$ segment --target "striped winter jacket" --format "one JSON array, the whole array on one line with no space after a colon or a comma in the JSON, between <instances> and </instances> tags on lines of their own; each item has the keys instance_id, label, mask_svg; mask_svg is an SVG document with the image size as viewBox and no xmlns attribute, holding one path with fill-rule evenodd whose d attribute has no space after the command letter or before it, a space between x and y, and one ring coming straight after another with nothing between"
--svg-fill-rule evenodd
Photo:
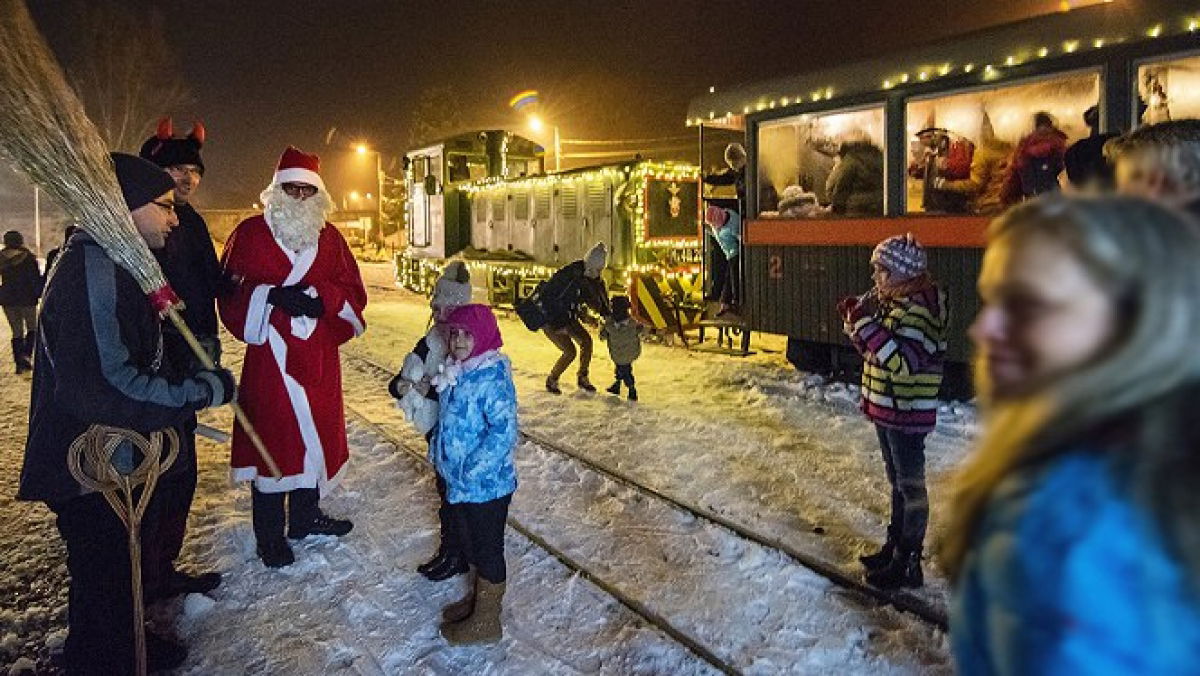
<instances>
[{"instance_id":1,"label":"striped winter jacket","mask_svg":"<svg viewBox=\"0 0 1200 676\"><path fill-rule=\"evenodd\" d=\"M909 433L931 432L936 425L937 399L943 375L943 361L946 348L945 335L948 318L945 294L935 285L931 285L903 298L882 300L880 309L873 315L862 317L846 326L846 331L856 349L864 359L862 382L862 411L875 423Z\"/></svg>"}]
</instances>

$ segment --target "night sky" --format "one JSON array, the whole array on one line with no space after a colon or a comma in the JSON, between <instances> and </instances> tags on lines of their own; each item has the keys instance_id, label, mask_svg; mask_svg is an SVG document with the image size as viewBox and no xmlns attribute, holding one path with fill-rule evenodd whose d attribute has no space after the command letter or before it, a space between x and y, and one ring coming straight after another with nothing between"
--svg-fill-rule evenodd
<instances>
[{"instance_id":1,"label":"night sky","mask_svg":"<svg viewBox=\"0 0 1200 676\"><path fill-rule=\"evenodd\" d=\"M677 0L631 2L444 0L437 2L398 0L294 0L282 2L212 0L162 3L130 1L141 7L159 6L167 15L166 32L194 101L175 113L182 121L202 117L210 132L204 158L209 169L197 199L202 206L249 206L267 182L280 150L289 143L329 156L337 151L324 143L331 126L341 131L334 144L360 138L385 152L385 163L425 139L408 138L414 109L429 88L448 85L461 105L456 118L468 127L520 127L520 118L506 107L509 96L527 87L541 91L544 116L570 138L635 138L687 135L683 122L688 101L712 85L721 87L832 65L1055 9L1059 0L1013 0L978 2L931 0L686 2ZM56 52L71 48L76 33L66 0L28 0Z\"/></svg>"}]
</instances>

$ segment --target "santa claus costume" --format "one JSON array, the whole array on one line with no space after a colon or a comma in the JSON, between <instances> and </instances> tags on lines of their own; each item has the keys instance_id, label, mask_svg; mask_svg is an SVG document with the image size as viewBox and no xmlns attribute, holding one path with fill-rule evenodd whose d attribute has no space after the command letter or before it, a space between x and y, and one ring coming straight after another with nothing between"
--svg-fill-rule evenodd
<instances>
[{"instance_id":1,"label":"santa claus costume","mask_svg":"<svg viewBox=\"0 0 1200 676\"><path fill-rule=\"evenodd\" d=\"M345 535L353 525L348 521L330 518L319 509L318 500L338 482L348 458L338 346L365 332L364 312L367 296L355 261L338 229L324 220L333 204L319 173L319 159L290 146L282 155L270 186L261 195L264 213L241 222L229 237L222 259L227 274L242 280L237 291L219 301L220 318L229 331L247 345L238 400L282 473L282 478L273 478L243 428L235 426L231 457L234 480L253 481L253 518L259 556L271 568L290 564L295 559L284 536L286 498L287 536L295 540L311 534Z\"/></svg>"}]
</instances>

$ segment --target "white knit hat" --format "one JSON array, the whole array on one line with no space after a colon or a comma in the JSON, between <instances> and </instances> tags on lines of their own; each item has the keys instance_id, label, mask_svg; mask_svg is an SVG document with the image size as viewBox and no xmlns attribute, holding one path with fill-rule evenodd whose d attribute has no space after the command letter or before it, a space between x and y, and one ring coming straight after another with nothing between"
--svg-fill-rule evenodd
<instances>
[{"instance_id":1,"label":"white knit hat","mask_svg":"<svg viewBox=\"0 0 1200 676\"><path fill-rule=\"evenodd\" d=\"M585 274L592 277L598 277L607 264L607 250L606 245L602 242L597 242L589 251L584 258Z\"/></svg>"},{"instance_id":2,"label":"white knit hat","mask_svg":"<svg viewBox=\"0 0 1200 676\"><path fill-rule=\"evenodd\" d=\"M446 266L436 283L430 303L433 308L449 308L470 304L472 299L472 290L469 271L463 261L453 261Z\"/></svg>"}]
</instances>

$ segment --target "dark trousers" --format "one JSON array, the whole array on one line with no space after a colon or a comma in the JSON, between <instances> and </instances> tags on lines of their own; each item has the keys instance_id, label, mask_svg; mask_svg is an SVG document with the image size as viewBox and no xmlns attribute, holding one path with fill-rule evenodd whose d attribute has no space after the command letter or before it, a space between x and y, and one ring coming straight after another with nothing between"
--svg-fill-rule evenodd
<instances>
[{"instance_id":1,"label":"dark trousers","mask_svg":"<svg viewBox=\"0 0 1200 676\"><path fill-rule=\"evenodd\" d=\"M438 510L438 517L440 529L440 550L448 554L461 556L465 554L466 549L456 528L457 524L453 506L447 499L447 486L441 476L435 474L435 480L440 502Z\"/></svg>"},{"instance_id":2,"label":"dark trousers","mask_svg":"<svg viewBox=\"0 0 1200 676\"><path fill-rule=\"evenodd\" d=\"M738 305L740 298L740 283L741 279L740 270L740 255L736 255L727 258L726 271L724 279L724 283L721 288L719 300L723 303L730 305Z\"/></svg>"},{"instance_id":3,"label":"dark trousers","mask_svg":"<svg viewBox=\"0 0 1200 676\"><path fill-rule=\"evenodd\" d=\"M729 267L729 262L720 246L712 235L706 235L710 254L709 260L710 264L710 280L711 284L706 300L719 300L728 281Z\"/></svg>"},{"instance_id":4,"label":"dark trousers","mask_svg":"<svg viewBox=\"0 0 1200 676\"><path fill-rule=\"evenodd\" d=\"M315 518L319 509L319 493L317 488L303 488L285 492L273 493L260 492L252 483L252 515L253 529L259 545L284 539L288 521L294 524L308 522ZM285 518L285 501L286 503L286 521Z\"/></svg>"},{"instance_id":5,"label":"dark trousers","mask_svg":"<svg viewBox=\"0 0 1200 676\"><path fill-rule=\"evenodd\" d=\"M197 465L194 433L185 429L180 432L181 449L175 466L159 481L153 499L159 503L159 515L156 528L152 531L143 528L144 551L143 556L143 578L148 599L164 591L175 568L174 564L181 552L186 534L187 522L197 483Z\"/></svg>"},{"instance_id":6,"label":"dark trousers","mask_svg":"<svg viewBox=\"0 0 1200 676\"><path fill-rule=\"evenodd\" d=\"M622 383L631 390L635 389L635 379L632 370L632 364L615 364L615 377L616 381Z\"/></svg>"},{"instance_id":7,"label":"dark trousers","mask_svg":"<svg viewBox=\"0 0 1200 676\"><path fill-rule=\"evenodd\" d=\"M590 364L593 350L593 342L589 333L577 319L571 319L565 326L556 328L548 327L544 329L544 333L562 353L551 370L550 377L555 380L559 379L576 357L575 341L579 344L578 354L580 361L578 373L580 377L586 377L589 373Z\"/></svg>"},{"instance_id":8,"label":"dark trousers","mask_svg":"<svg viewBox=\"0 0 1200 676\"><path fill-rule=\"evenodd\" d=\"M925 479L925 457L924 453L926 433L910 434L876 424L876 428L882 451L887 477L891 486L891 514L887 537L902 551L922 551L929 515L928 500Z\"/></svg>"},{"instance_id":9,"label":"dark trousers","mask_svg":"<svg viewBox=\"0 0 1200 676\"><path fill-rule=\"evenodd\" d=\"M465 547L468 562L475 566L480 577L492 583L498 583L506 581L506 567L504 555L504 531L511 498L511 494L497 499L481 503L457 503L452 505L452 512L457 523L456 527L460 540Z\"/></svg>"},{"instance_id":10,"label":"dark trousers","mask_svg":"<svg viewBox=\"0 0 1200 676\"><path fill-rule=\"evenodd\" d=\"M73 675L121 675L134 673L133 605L127 529L100 493L93 493L50 506L57 516L56 525L66 545L68 571L70 579L67 640L64 657L66 672ZM156 531L158 510L152 499L142 520L143 531Z\"/></svg>"}]
</instances>

